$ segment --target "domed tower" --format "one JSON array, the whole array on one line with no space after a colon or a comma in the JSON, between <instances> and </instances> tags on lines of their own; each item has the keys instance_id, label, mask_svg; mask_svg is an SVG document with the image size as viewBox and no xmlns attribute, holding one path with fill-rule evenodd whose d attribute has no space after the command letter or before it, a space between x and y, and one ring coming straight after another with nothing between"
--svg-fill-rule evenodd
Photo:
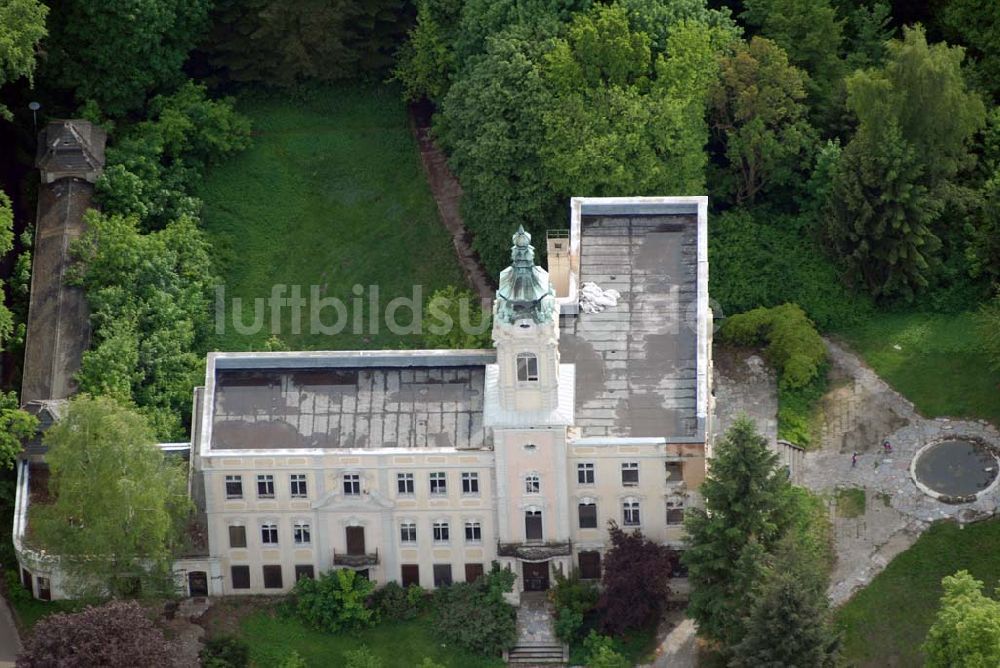
<instances>
[{"instance_id":1,"label":"domed tower","mask_svg":"<svg viewBox=\"0 0 1000 668\"><path fill-rule=\"evenodd\" d=\"M492 338L497 351L499 398L502 409L520 411L550 411L558 406L559 350L558 346L559 328L555 292L550 283L548 273L533 262L535 253L530 234L521 227L512 237L511 265L501 273L494 309Z\"/></svg>"}]
</instances>

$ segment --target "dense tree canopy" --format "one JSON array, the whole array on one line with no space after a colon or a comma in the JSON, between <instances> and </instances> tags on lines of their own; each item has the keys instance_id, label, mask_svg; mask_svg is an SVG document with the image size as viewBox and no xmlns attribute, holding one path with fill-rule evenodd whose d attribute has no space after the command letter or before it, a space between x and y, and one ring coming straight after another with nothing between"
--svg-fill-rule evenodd
<instances>
[{"instance_id":1,"label":"dense tree canopy","mask_svg":"<svg viewBox=\"0 0 1000 668\"><path fill-rule=\"evenodd\" d=\"M171 565L182 540L181 532L189 512L184 461L168 461L156 445L155 436L144 417L107 397L93 397L83 394L71 400L62 418L45 432L44 441L49 448L46 458L51 472L50 489L55 501L37 507L33 522L38 540L51 553L58 554L72 592L79 594L133 593L138 582L144 591L172 591Z\"/></svg>"},{"instance_id":2,"label":"dense tree canopy","mask_svg":"<svg viewBox=\"0 0 1000 668\"><path fill-rule=\"evenodd\" d=\"M78 101L94 100L103 112L114 117L142 109L149 93L166 90L182 81L182 67L190 52L207 28L211 0L104 0L98 3L87 0L66 0L60 3L57 20L53 20L46 73L49 78L60 87L73 91Z\"/></svg>"},{"instance_id":3,"label":"dense tree canopy","mask_svg":"<svg viewBox=\"0 0 1000 668\"><path fill-rule=\"evenodd\" d=\"M0 4L0 86L22 77L33 78L36 59L36 45L46 34L46 17L48 13L48 7L37 0L8 0ZM0 118L11 120L12 116L7 107L0 103Z\"/></svg>"},{"instance_id":4,"label":"dense tree canopy","mask_svg":"<svg viewBox=\"0 0 1000 668\"><path fill-rule=\"evenodd\" d=\"M833 172L826 211L828 236L852 279L879 299L901 296L910 299L927 284L940 258L941 241L935 226L949 194L949 182L969 160L969 140L984 121L984 107L978 96L967 89L961 74L962 49L941 44L928 45L922 28L904 29L904 39L891 42L884 67L858 71L847 79L848 105L860 122L857 133L844 150Z\"/></svg>"},{"instance_id":5,"label":"dense tree canopy","mask_svg":"<svg viewBox=\"0 0 1000 668\"><path fill-rule=\"evenodd\" d=\"M81 391L112 396L124 403L133 403L149 418L158 437L164 440L182 438L185 432L180 419L189 412L192 389L201 377L202 357L196 350L203 346L207 335L210 287L214 282L205 236L188 217L181 217L160 231L142 234L134 217L106 216L93 211L87 213L87 232L73 249L79 264L78 279L87 292L93 326L93 345L84 355L78 378Z\"/></svg>"},{"instance_id":6,"label":"dense tree canopy","mask_svg":"<svg viewBox=\"0 0 1000 668\"><path fill-rule=\"evenodd\" d=\"M336 0L332 2L320 2L316 0L220 0L215 3L213 31L206 47L225 77L235 81L287 87L311 81L329 81L345 79L386 69L390 64L398 42L406 31L408 16L404 0Z\"/></svg>"},{"instance_id":7,"label":"dense tree canopy","mask_svg":"<svg viewBox=\"0 0 1000 668\"><path fill-rule=\"evenodd\" d=\"M823 104L831 94L843 67L839 54L843 33L843 19L837 17L836 11L829 0L746 0L744 18L752 25L758 26L762 34L776 43L788 53L791 62L809 73L814 102Z\"/></svg>"}]
</instances>

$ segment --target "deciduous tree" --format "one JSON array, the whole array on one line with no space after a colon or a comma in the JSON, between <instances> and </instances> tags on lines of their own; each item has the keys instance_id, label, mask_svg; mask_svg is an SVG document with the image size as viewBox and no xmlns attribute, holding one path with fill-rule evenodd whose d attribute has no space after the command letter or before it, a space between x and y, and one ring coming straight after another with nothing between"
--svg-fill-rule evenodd
<instances>
[{"instance_id":1,"label":"deciduous tree","mask_svg":"<svg viewBox=\"0 0 1000 668\"><path fill-rule=\"evenodd\" d=\"M609 525L609 535L612 546L604 556L602 587L598 606L601 616L602 631L616 635L657 623L664 609L670 592L669 579L677 557L669 548L644 537L638 529L628 534L611 521Z\"/></svg>"},{"instance_id":2,"label":"deciduous tree","mask_svg":"<svg viewBox=\"0 0 1000 668\"><path fill-rule=\"evenodd\" d=\"M775 42L788 53L790 61L808 73L814 101L819 102L827 101L843 69L838 55L843 35L843 20L838 18L830 0L746 0L744 18L752 25L759 26L761 34Z\"/></svg>"},{"instance_id":3,"label":"deciduous tree","mask_svg":"<svg viewBox=\"0 0 1000 668\"><path fill-rule=\"evenodd\" d=\"M465 222L474 235L473 244L491 275L497 275L509 262L510 235L521 224L535 235L562 214L562 204L549 185L539 151L545 140L541 114L554 102L543 80L539 63L542 47L516 30L488 38L485 54L469 63L463 75L453 83L444 99L435 129L450 153L449 163L463 185L462 211Z\"/></svg>"},{"instance_id":4,"label":"deciduous tree","mask_svg":"<svg viewBox=\"0 0 1000 668\"><path fill-rule=\"evenodd\" d=\"M722 58L719 78L711 93L712 127L722 137L730 171L735 182L734 198L737 205L753 201L762 190L792 182L809 161L815 144L815 133L806 119L805 84L807 78L803 72L788 63L787 55L777 44L765 38L755 37L747 45L739 45L733 54Z\"/></svg>"},{"instance_id":5,"label":"deciduous tree","mask_svg":"<svg viewBox=\"0 0 1000 668\"><path fill-rule=\"evenodd\" d=\"M135 217L105 216L93 211L87 213L87 231L72 250L78 264L74 280L85 288L92 315L93 339L91 350L85 352L78 378L82 392L108 393L123 401L132 401L150 419L156 434L162 439L181 438L184 434L181 417L189 412L191 392L202 371L202 353L208 330L209 293L213 280L207 240L190 218L182 217L156 232L141 234Z\"/></svg>"},{"instance_id":6,"label":"deciduous tree","mask_svg":"<svg viewBox=\"0 0 1000 668\"><path fill-rule=\"evenodd\" d=\"M983 582L974 578L966 571L962 570L953 575L944 577L942 581L944 592L941 601L941 607L922 647L928 668L983 668L1000 665L1000 602L982 594Z\"/></svg>"},{"instance_id":7,"label":"deciduous tree","mask_svg":"<svg viewBox=\"0 0 1000 668\"><path fill-rule=\"evenodd\" d=\"M211 0L105 0L99 3L88 0L68 0L62 4L57 19L52 21L46 74L57 85L73 91L79 101L94 100L105 114L115 118L142 108L150 92L162 91L179 83L183 79L181 67L206 28Z\"/></svg>"},{"instance_id":8,"label":"deciduous tree","mask_svg":"<svg viewBox=\"0 0 1000 668\"><path fill-rule=\"evenodd\" d=\"M405 34L411 16L404 0L334 0L219 0L214 6L213 29L207 47L214 63L230 80L288 87L310 82L342 80L384 70L390 66L400 38Z\"/></svg>"},{"instance_id":9,"label":"deciduous tree","mask_svg":"<svg viewBox=\"0 0 1000 668\"><path fill-rule=\"evenodd\" d=\"M46 34L46 17L48 13L48 7L37 0L5 0L0 6L0 86L23 77L32 79L36 62L36 45ZM5 105L0 104L0 118L11 120L12 115Z\"/></svg>"},{"instance_id":10,"label":"deciduous tree","mask_svg":"<svg viewBox=\"0 0 1000 668\"><path fill-rule=\"evenodd\" d=\"M84 395L71 399L64 416L45 432L44 441L48 448L47 461L51 472L50 487L54 502L38 506L33 521L40 544L49 552L58 555L75 594L132 593L138 580L146 591L172 590L171 563L182 543L182 533L190 508L183 462L168 460L156 446L152 431L144 417L109 398Z\"/></svg>"},{"instance_id":11,"label":"deciduous tree","mask_svg":"<svg viewBox=\"0 0 1000 668\"><path fill-rule=\"evenodd\" d=\"M57 613L44 618L38 622L17 659L17 668L104 666L108 668L132 668L136 666L163 666L171 664L175 650L138 603L131 601L112 601L98 607L89 607L78 613Z\"/></svg>"},{"instance_id":12,"label":"deciduous tree","mask_svg":"<svg viewBox=\"0 0 1000 668\"><path fill-rule=\"evenodd\" d=\"M888 54L884 67L858 71L847 78L848 106L859 120L859 129L868 132L864 140L889 141L896 126L901 138L913 148L915 161L923 170L923 182L934 191L942 182L953 177L968 158L968 143L974 132L983 126L985 117L984 105L976 93L968 89L962 75L961 66L964 56L964 49L942 43L928 44L923 27L903 28L903 40L893 40L888 45ZM867 150L877 150L877 144L869 146Z\"/></svg>"},{"instance_id":13,"label":"deciduous tree","mask_svg":"<svg viewBox=\"0 0 1000 668\"><path fill-rule=\"evenodd\" d=\"M789 483L784 472L778 468L778 458L749 418L744 416L735 421L717 447L708 476L700 488L705 508L690 509L685 521L690 546L681 557L687 566L692 589L688 613L697 623L700 634L730 647L743 638L744 630L743 619L752 599L752 583L762 567L764 555L780 540L789 524Z\"/></svg>"}]
</instances>

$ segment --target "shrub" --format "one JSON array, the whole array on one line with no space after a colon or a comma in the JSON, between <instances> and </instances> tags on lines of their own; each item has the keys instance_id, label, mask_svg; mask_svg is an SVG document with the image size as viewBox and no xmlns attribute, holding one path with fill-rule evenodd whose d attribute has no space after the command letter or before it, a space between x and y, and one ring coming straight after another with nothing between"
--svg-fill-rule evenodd
<instances>
[{"instance_id":1,"label":"shrub","mask_svg":"<svg viewBox=\"0 0 1000 668\"><path fill-rule=\"evenodd\" d=\"M613 641L610 637L600 635L592 630L584 642L587 657L586 664L589 668L629 668L629 663L622 655L615 651Z\"/></svg>"},{"instance_id":2,"label":"shrub","mask_svg":"<svg viewBox=\"0 0 1000 668\"><path fill-rule=\"evenodd\" d=\"M307 664L305 660L298 652L293 650L289 655L282 660L278 667L279 668L307 668Z\"/></svg>"},{"instance_id":3,"label":"shrub","mask_svg":"<svg viewBox=\"0 0 1000 668\"><path fill-rule=\"evenodd\" d=\"M344 652L343 654L345 661L344 668L382 668L383 664L382 660L372 652L366 646L362 646L357 649Z\"/></svg>"},{"instance_id":4,"label":"shrub","mask_svg":"<svg viewBox=\"0 0 1000 668\"><path fill-rule=\"evenodd\" d=\"M22 604L32 600L32 594L23 586L18 571L13 569L5 571L5 582L6 594L9 601L14 604Z\"/></svg>"},{"instance_id":5,"label":"shrub","mask_svg":"<svg viewBox=\"0 0 1000 668\"><path fill-rule=\"evenodd\" d=\"M599 593L595 584L580 579L578 572L574 570L567 578L560 573L556 573L556 586L550 591L550 597L557 611L557 616L555 626L556 634L563 642L570 643L574 641L583 624L585 615L595 609L599 599Z\"/></svg>"},{"instance_id":6,"label":"shrub","mask_svg":"<svg viewBox=\"0 0 1000 668\"><path fill-rule=\"evenodd\" d=\"M326 572L316 579L303 578L298 581L293 589L294 605L297 615L307 624L317 629L333 633L341 631L363 628L373 625L378 619L378 612L365 604L374 589L374 584L350 569L337 569Z\"/></svg>"},{"instance_id":7,"label":"shrub","mask_svg":"<svg viewBox=\"0 0 1000 668\"><path fill-rule=\"evenodd\" d=\"M228 636L224 636L211 639L206 642L205 646L199 653L201 664L204 668L244 668L249 665L249 646L239 638Z\"/></svg>"},{"instance_id":8,"label":"shrub","mask_svg":"<svg viewBox=\"0 0 1000 668\"><path fill-rule=\"evenodd\" d=\"M489 347L491 342L491 313L483 310L481 302L468 290L460 290L452 286L438 290L430 297L424 307L423 323L424 327L424 340L426 347L434 349L476 349Z\"/></svg>"},{"instance_id":9,"label":"shrub","mask_svg":"<svg viewBox=\"0 0 1000 668\"><path fill-rule=\"evenodd\" d=\"M719 333L724 341L741 345L758 345L766 343L765 355L778 372L782 386L793 389L803 387L818 377L826 358L825 344L812 323L797 304L784 304L770 309L760 308L727 319Z\"/></svg>"},{"instance_id":10,"label":"shrub","mask_svg":"<svg viewBox=\"0 0 1000 668\"><path fill-rule=\"evenodd\" d=\"M17 666L24 668L39 666L99 666L111 668L131 668L135 666L161 666L171 664L172 646L135 601L113 601L98 607L87 607L83 612L54 614L39 621L18 657Z\"/></svg>"},{"instance_id":11,"label":"shrub","mask_svg":"<svg viewBox=\"0 0 1000 668\"><path fill-rule=\"evenodd\" d=\"M512 572L501 569L495 562L491 572L474 583L459 583L439 589L434 594L435 612L435 628L444 640L458 644L474 652L490 655L497 655L512 645L516 639L515 609L504 600L503 593L511 591L515 577Z\"/></svg>"},{"instance_id":12,"label":"shrub","mask_svg":"<svg viewBox=\"0 0 1000 668\"><path fill-rule=\"evenodd\" d=\"M405 589L393 580L383 587L375 591L372 597L372 605L378 612L381 618L393 620L411 619L418 614L423 598L423 591L418 585L412 585Z\"/></svg>"}]
</instances>

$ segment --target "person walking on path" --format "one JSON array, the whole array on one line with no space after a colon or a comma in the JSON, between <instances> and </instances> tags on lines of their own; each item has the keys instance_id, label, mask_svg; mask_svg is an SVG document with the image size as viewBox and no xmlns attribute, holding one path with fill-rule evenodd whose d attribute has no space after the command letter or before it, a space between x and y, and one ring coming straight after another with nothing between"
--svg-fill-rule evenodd
<instances>
[{"instance_id":1,"label":"person walking on path","mask_svg":"<svg viewBox=\"0 0 1000 668\"><path fill-rule=\"evenodd\" d=\"M857 451L853 452L851 460L851 464L852 468L856 467L858 455Z\"/></svg>"},{"instance_id":2,"label":"person walking on path","mask_svg":"<svg viewBox=\"0 0 1000 668\"><path fill-rule=\"evenodd\" d=\"M883 445L884 453L887 454L891 454L892 452L892 447L890 442L887 438L883 441Z\"/></svg>"}]
</instances>

